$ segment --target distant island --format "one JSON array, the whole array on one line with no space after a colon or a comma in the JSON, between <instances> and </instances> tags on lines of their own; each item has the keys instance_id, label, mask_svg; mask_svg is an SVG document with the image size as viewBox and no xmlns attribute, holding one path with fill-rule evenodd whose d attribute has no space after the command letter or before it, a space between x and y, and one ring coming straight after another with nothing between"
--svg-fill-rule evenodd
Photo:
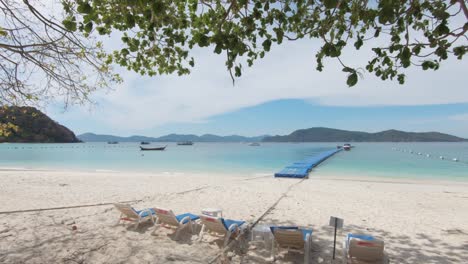
<instances>
[{"instance_id":1,"label":"distant island","mask_svg":"<svg viewBox=\"0 0 468 264\"><path fill-rule=\"evenodd\" d=\"M316 128L303 129L297 130L288 135L282 136L279 135L275 136L268 136L263 138L263 142L457 142L468 141L467 139L437 132L407 132L395 130L389 130L373 133L354 131L350 131L321 127L314 127Z\"/></svg>"},{"instance_id":2,"label":"distant island","mask_svg":"<svg viewBox=\"0 0 468 264\"><path fill-rule=\"evenodd\" d=\"M111 141L124 142L179 142L183 141L204 142L456 142L467 141L467 139L437 132L424 132L420 133L414 132L407 132L395 130L388 130L376 133L361 132L355 131L350 131L321 127L305 129L297 130L288 135L280 136L270 136L266 135L254 137L248 137L236 135L226 136L222 136L210 134L199 136L191 134L171 134L159 137L136 136L124 137L109 135L100 135L92 133L85 133L77 136L81 141L88 142L107 142Z\"/></svg>"},{"instance_id":3,"label":"distant island","mask_svg":"<svg viewBox=\"0 0 468 264\"><path fill-rule=\"evenodd\" d=\"M154 137L138 136L138 135L127 137L123 137L111 135L100 135L92 133L85 133L77 136L79 139L85 142L107 142L111 141L124 142L139 142L143 141L148 142L179 142L183 141L202 142L258 142L262 141L265 136L249 137L240 136L236 135L224 136L220 136L211 134L207 134L200 136L195 135L191 134L171 134L159 137Z\"/></svg>"},{"instance_id":4,"label":"distant island","mask_svg":"<svg viewBox=\"0 0 468 264\"><path fill-rule=\"evenodd\" d=\"M33 107L5 106L0 108L0 123L2 126L2 130L0 134L0 142L36 143L69 143L80 142L80 141L71 130L59 124L37 109Z\"/></svg>"}]
</instances>

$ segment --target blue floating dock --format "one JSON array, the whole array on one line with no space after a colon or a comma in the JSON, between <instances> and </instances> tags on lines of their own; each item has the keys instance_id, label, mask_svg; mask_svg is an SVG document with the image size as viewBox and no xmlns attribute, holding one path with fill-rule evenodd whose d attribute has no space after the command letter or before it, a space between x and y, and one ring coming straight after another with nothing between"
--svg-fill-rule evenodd
<instances>
[{"instance_id":1,"label":"blue floating dock","mask_svg":"<svg viewBox=\"0 0 468 264\"><path fill-rule=\"evenodd\" d=\"M296 162L291 165L287 166L279 172L275 173L275 177L301 178L306 178L311 170L322 162L324 161L343 149L331 149L333 150L326 151L314 156L306 158L303 160Z\"/></svg>"}]
</instances>

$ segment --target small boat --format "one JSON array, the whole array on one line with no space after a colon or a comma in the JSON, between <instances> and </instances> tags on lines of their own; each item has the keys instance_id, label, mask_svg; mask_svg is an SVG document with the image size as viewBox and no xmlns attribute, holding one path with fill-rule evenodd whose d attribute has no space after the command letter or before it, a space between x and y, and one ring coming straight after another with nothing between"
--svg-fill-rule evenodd
<instances>
[{"instance_id":1,"label":"small boat","mask_svg":"<svg viewBox=\"0 0 468 264\"><path fill-rule=\"evenodd\" d=\"M247 145L251 146L260 146L260 144L256 142L254 142Z\"/></svg>"},{"instance_id":2,"label":"small boat","mask_svg":"<svg viewBox=\"0 0 468 264\"><path fill-rule=\"evenodd\" d=\"M186 146L195 144L191 141L180 141L182 142L177 142L177 145Z\"/></svg>"},{"instance_id":3,"label":"small boat","mask_svg":"<svg viewBox=\"0 0 468 264\"><path fill-rule=\"evenodd\" d=\"M351 149L351 145L347 143L343 145L343 149L346 151L352 150Z\"/></svg>"},{"instance_id":4,"label":"small boat","mask_svg":"<svg viewBox=\"0 0 468 264\"><path fill-rule=\"evenodd\" d=\"M337 149L341 149L342 147L343 146L337 145Z\"/></svg>"},{"instance_id":5,"label":"small boat","mask_svg":"<svg viewBox=\"0 0 468 264\"><path fill-rule=\"evenodd\" d=\"M161 147L147 148L140 146L141 151L161 151L165 150L165 149L167 146L168 145Z\"/></svg>"},{"instance_id":6,"label":"small boat","mask_svg":"<svg viewBox=\"0 0 468 264\"><path fill-rule=\"evenodd\" d=\"M148 145L151 143L149 142L143 141L139 144L144 145Z\"/></svg>"},{"instance_id":7,"label":"small boat","mask_svg":"<svg viewBox=\"0 0 468 264\"><path fill-rule=\"evenodd\" d=\"M120 142L116 141L108 141L107 144L117 144Z\"/></svg>"}]
</instances>

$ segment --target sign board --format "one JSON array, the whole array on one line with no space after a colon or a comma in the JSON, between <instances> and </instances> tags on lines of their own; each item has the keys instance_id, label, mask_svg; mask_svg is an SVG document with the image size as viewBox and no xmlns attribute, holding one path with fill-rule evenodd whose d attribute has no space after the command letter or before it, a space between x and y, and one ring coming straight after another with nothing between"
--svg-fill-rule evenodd
<instances>
[{"instance_id":1,"label":"sign board","mask_svg":"<svg viewBox=\"0 0 468 264\"><path fill-rule=\"evenodd\" d=\"M333 253L333 259L335 259L336 243L337 228L338 229L343 228L344 221L345 220L340 218L331 216L330 218L329 225L333 227L334 227L334 236Z\"/></svg>"},{"instance_id":2,"label":"sign board","mask_svg":"<svg viewBox=\"0 0 468 264\"><path fill-rule=\"evenodd\" d=\"M341 228L343 228L344 220L340 218L331 216L330 218L329 225L340 229Z\"/></svg>"}]
</instances>

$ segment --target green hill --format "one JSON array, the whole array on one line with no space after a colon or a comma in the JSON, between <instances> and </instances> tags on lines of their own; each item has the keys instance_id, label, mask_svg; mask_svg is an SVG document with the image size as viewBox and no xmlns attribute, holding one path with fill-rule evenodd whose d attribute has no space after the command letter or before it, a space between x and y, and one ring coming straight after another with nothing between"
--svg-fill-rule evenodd
<instances>
[{"instance_id":1,"label":"green hill","mask_svg":"<svg viewBox=\"0 0 468 264\"><path fill-rule=\"evenodd\" d=\"M265 142L456 142L465 141L468 139L461 138L454 136L437 132L424 132L420 133L414 132L407 132L395 130L388 130L376 133L371 133L355 131L350 131L335 129L320 127L304 129L297 130L288 135L282 136L277 135L277 136L266 137L262 140Z\"/></svg>"},{"instance_id":2,"label":"green hill","mask_svg":"<svg viewBox=\"0 0 468 264\"><path fill-rule=\"evenodd\" d=\"M73 132L67 128L59 124L40 111L33 107L4 106L0 108L0 142L11 142L34 143L65 143L80 142Z\"/></svg>"}]
</instances>

